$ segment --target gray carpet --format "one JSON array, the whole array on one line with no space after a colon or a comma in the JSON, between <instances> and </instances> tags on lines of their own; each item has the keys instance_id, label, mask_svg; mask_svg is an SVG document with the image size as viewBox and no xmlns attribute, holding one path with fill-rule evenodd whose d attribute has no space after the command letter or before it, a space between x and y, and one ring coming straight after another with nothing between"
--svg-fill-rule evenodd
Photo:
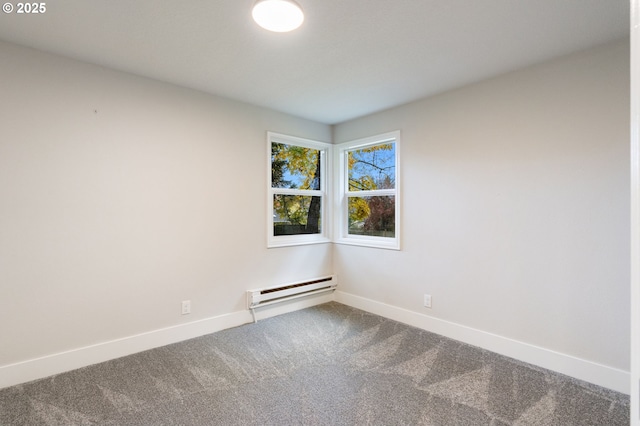
<instances>
[{"instance_id":1,"label":"gray carpet","mask_svg":"<svg viewBox=\"0 0 640 426\"><path fill-rule=\"evenodd\" d=\"M629 397L584 383L467 345L336 303L329 303L315 307L88 367L26 384L0 390L0 425L366 425L594 425L629 425Z\"/></svg>"}]
</instances>

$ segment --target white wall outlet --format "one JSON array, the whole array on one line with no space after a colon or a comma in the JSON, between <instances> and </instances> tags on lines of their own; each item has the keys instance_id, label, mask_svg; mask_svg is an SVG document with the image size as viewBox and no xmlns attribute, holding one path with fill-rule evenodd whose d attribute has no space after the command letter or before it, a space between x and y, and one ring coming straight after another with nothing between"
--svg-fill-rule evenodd
<instances>
[{"instance_id":1,"label":"white wall outlet","mask_svg":"<svg viewBox=\"0 0 640 426\"><path fill-rule=\"evenodd\" d=\"M191 312L191 304L190 300L184 300L186 301L182 301L182 309L181 311L182 315L190 314Z\"/></svg>"},{"instance_id":2,"label":"white wall outlet","mask_svg":"<svg viewBox=\"0 0 640 426\"><path fill-rule=\"evenodd\" d=\"M432 299L431 295L427 294L425 294L424 297L424 306L428 308L431 308L432 306Z\"/></svg>"}]
</instances>

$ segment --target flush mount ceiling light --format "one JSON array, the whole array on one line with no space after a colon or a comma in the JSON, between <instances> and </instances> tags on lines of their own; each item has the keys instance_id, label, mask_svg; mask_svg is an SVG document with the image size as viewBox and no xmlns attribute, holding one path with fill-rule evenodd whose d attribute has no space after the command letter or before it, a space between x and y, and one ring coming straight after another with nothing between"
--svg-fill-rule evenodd
<instances>
[{"instance_id":1,"label":"flush mount ceiling light","mask_svg":"<svg viewBox=\"0 0 640 426\"><path fill-rule=\"evenodd\" d=\"M294 0L258 0L255 4L252 11L252 15L257 24L270 31L279 32L286 32L291 31L299 27L304 22L304 16L301 8Z\"/></svg>"}]
</instances>

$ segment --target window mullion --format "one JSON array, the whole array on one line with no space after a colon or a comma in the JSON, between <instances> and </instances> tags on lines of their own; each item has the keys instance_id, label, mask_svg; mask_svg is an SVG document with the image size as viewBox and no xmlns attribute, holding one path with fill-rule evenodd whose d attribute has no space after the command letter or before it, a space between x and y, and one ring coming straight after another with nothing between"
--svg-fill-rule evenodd
<instances>
[{"instance_id":1,"label":"window mullion","mask_svg":"<svg viewBox=\"0 0 640 426\"><path fill-rule=\"evenodd\" d=\"M380 189L378 190L351 191L344 192L347 197L359 197L382 196L392 196L396 195L396 189Z\"/></svg>"},{"instance_id":2,"label":"window mullion","mask_svg":"<svg viewBox=\"0 0 640 426\"><path fill-rule=\"evenodd\" d=\"M322 190L302 190L298 189L280 188L272 188L272 193L275 194L290 195L313 196L322 196L326 193Z\"/></svg>"}]
</instances>

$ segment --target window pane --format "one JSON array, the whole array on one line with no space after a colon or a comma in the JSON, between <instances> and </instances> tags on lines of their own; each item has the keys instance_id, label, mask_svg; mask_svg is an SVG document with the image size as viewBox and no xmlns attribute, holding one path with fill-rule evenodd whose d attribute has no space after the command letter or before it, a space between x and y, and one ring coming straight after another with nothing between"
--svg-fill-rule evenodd
<instances>
[{"instance_id":1,"label":"window pane","mask_svg":"<svg viewBox=\"0 0 640 426\"><path fill-rule=\"evenodd\" d=\"M277 194L273 198L274 207L273 212L274 236L283 235L316 234L321 233L321 197L317 196L285 195Z\"/></svg>"},{"instance_id":2,"label":"window pane","mask_svg":"<svg viewBox=\"0 0 640 426\"><path fill-rule=\"evenodd\" d=\"M395 189L395 143L386 143L348 151L348 191L356 191L382 189Z\"/></svg>"},{"instance_id":3,"label":"window pane","mask_svg":"<svg viewBox=\"0 0 640 426\"><path fill-rule=\"evenodd\" d=\"M361 235L395 238L395 196L372 196L370 197L348 197L348 209L349 213L348 222L348 233L351 235Z\"/></svg>"},{"instance_id":4,"label":"window pane","mask_svg":"<svg viewBox=\"0 0 640 426\"><path fill-rule=\"evenodd\" d=\"M293 145L289 145L280 143L272 143L271 148L272 188L282 188L312 190L320 190L321 152L320 150Z\"/></svg>"}]
</instances>

